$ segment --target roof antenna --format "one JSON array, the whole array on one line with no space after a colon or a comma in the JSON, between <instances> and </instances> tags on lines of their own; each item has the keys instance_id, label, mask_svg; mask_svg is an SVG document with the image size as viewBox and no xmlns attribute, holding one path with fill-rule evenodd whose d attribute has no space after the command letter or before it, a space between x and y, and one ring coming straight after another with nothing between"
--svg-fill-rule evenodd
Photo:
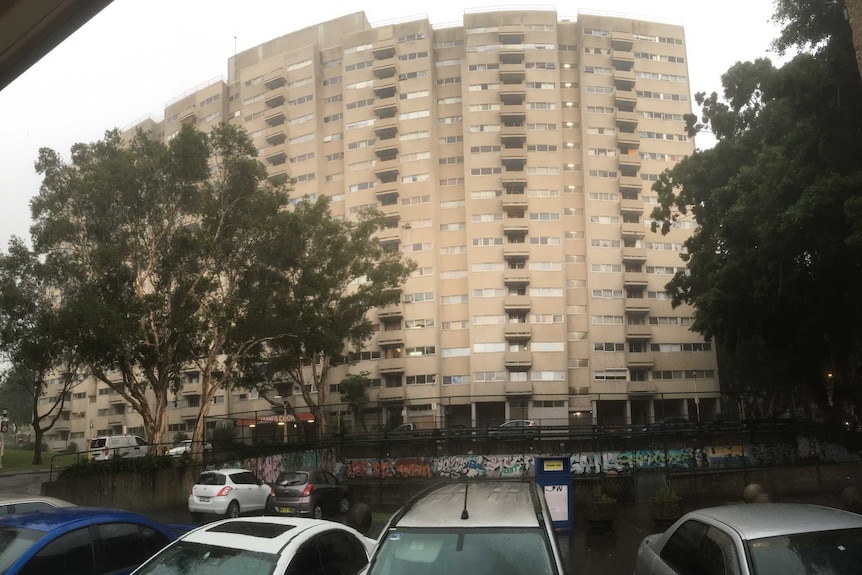
<instances>
[{"instance_id":1,"label":"roof antenna","mask_svg":"<svg viewBox=\"0 0 862 575\"><path fill-rule=\"evenodd\" d=\"M467 498L469 486L469 483L465 483L464 506L463 511L462 509L461 520L465 520L469 519L469 514L467 508Z\"/></svg>"}]
</instances>

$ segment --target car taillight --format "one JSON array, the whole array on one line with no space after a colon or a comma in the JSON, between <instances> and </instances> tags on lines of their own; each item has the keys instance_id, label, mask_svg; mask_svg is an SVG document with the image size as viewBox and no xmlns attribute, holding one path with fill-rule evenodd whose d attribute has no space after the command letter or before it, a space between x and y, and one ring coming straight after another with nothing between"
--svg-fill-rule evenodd
<instances>
[{"instance_id":1,"label":"car taillight","mask_svg":"<svg viewBox=\"0 0 862 575\"><path fill-rule=\"evenodd\" d=\"M271 495L275 495L276 494L275 485L271 486L271 491L270 489Z\"/></svg>"},{"instance_id":2,"label":"car taillight","mask_svg":"<svg viewBox=\"0 0 862 575\"><path fill-rule=\"evenodd\" d=\"M312 484L308 484L305 488L302 493L302 497L306 497L310 495L314 487L314 485Z\"/></svg>"},{"instance_id":3,"label":"car taillight","mask_svg":"<svg viewBox=\"0 0 862 575\"><path fill-rule=\"evenodd\" d=\"M218 492L216 496L219 497L226 496L232 489L233 488L229 486L225 486Z\"/></svg>"}]
</instances>

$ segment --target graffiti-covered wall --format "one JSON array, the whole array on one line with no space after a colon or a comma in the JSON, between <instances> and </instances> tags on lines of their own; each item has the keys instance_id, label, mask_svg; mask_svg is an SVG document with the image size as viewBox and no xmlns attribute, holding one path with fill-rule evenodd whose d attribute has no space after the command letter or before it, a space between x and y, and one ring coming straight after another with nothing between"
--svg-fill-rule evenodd
<instances>
[{"instance_id":1,"label":"graffiti-covered wall","mask_svg":"<svg viewBox=\"0 0 862 575\"><path fill-rule=\"evenodd\" d=\"M569 454L573 475L584 475L658 469L679 470L716 469L786 465L808 462L829 463L857 462L861 460L860 454L851 452L842 446L810 437L799 436L795 444L783 442L657 449L643 449L627 451L578 452ZM531 476L533 472L533 456L501 454L491 455L454 455L430 457L341 458L331 449L243 460L235 463L251 470L264 481L272 482L283 469L327 468L341 478L415 478L420 479L464 477L469 478L490 478Z\"/></svg>"}]
</instances>

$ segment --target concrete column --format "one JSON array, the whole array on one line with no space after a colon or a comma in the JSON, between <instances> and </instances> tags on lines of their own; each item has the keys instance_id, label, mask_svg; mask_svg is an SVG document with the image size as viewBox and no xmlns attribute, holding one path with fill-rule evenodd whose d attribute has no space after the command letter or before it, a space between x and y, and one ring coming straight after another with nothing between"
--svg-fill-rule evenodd
<instances>
[{"instance_id":1,"label":"concrete column","mask_svg":"<svg viewBox=\"0 0 862 575\"><path fill-rule=\"evenodd\" d=\"M591 401L592 409L592 423L594 426L597 425L597 408L598 402L597 400L593 400Z\"/></svg>"},{"instance_id":2,"label":"concrete column","mask_svg":"<svg viewBox=\"0 0 862 575\"><path fill-rule=\"evenodd\" d=\"M471 427L475 428L477 423L477 415L476 404L475 402L471 402Z\"/></svg>"},{"instance_id":3,"label":"concrete column","mask_svg":"<svg viewBox=\"0 0 862 575\"><path fill-rule=\"evenodd\" d=\"M626 417L625 424L629 426L632 422L632 415L631 402L630 398L626 398Z\"/></svg>"}]
</instances>

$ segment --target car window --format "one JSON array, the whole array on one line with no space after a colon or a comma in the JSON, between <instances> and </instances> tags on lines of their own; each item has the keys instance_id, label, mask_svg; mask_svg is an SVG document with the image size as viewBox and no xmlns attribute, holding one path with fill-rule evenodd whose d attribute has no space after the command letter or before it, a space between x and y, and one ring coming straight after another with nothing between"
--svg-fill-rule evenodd
<instances>
[{"instance_id":1,"label":"car window","mask_svg":"<svg viewBox=\"0 0 862 575\"><path fill-rule=\"evenodd\" d=\"M13 513L22 513L35 511L39 511L48 509L52 509L55 507L53 505L43 502L37 502L24 502L15 504Z\"/></svg>"},{"instance_id":2,"label":"car window","mask_svg":"<svg viewBox=\"0 0 862 575\"><path fill-rule=\"evenodd\" d=\"M225 485L226 478L225 474L208 472L201 474L196 484L203 485Z\"/></svg>"},{"instance_id":3,"label":"car window","mask_svg":"<svg viewBox=\"0 0 862 575\"><path fill-rule=\"evenodd\" d=\"M862 529L835 529L829 530L770 537L752 540L747 543L748 549L754 568L753 572L762 574L799 575L818 574L841 575L854 575L859 573L862 562Z\"/></svg>"},{"instance_id":4,"label":"car window","mask_svg":"<svg viewBox=\"0 0 862 575\"><path fill-rule=\"evenodd\" d=\"M136 435L135 440L138 446L146 446L147 444L147 442L143 439L141 437L137 437Z\"/></svg>"},{"instance_id":5,"label":"car window","mask_svg":"<svg viewBox=\"0 0 862 575\"><path fill-rule=\"evenodd\" d=\"M291 471L287 472L284 472L279 475L276 482L280 485L301 485L306 483L308 476L308 474L304 472L296 472Z\"/></svg>"},{"instance_id":6,"label":"car window","mask_svg":"<svg viewBox=\"0 0 862 575\"><path fill-rule=\"evenodd\" d=\"M284 575L311 575L316 572L320 566L322 560L318 548L312 540L302 545L291 560Z\"/></svg>"},{"instance_id":7,"label":"car window","mask_svg":"<svg viewBox=\"0 0 862 575\"><path fill-rule=\"evenodd\" d=\"M61 573L65 575L92 575L95 571L94 558L91 539L88 526L65 534L48 543L19 570L20 575L43 575L51 573Z\"/></svg>"},{"instance_id":8,"label":"car window","mask_svg":"<svg viewBox=\"0 0 862 575\"><path fill-rule=\"evenodd\" d=\"M4 527L0 529L0 572L5 572L8 567L13 563L29 548L44 535L44 532L21 528Z\"/></svg>"},{"instance_id":9,"label":"car window","mask_svg":"<svg viewBox=\"0 0 862 575\"><path fill-rule=\"evenodd\" d=\"M335 484L338 482L337 481L336 477L332 474L324 470L323 474L324 480L329 484Z\"/></svg>"},{"instance_id":10,"label":"car window","mask_svg":"<svg viewBox=\"0 0 862 575\"><path fill-rule=\"evenodd\" d=\"M702 541L699 552L699 563L702 575L739 575L739 565L732 538L727 534L716 527L710 526L707 531Z\"/></svg>"},{"instance_id":11,"label":"car window","mask_svg":"<svg viewBox=\"0 0 862 575\"><path fill-rule=\"evenodd\" d=\"M92 439L90 446L91 449L103 448L104 447L106 442L106 438L102 437L103 438L96 438Z\"/></svg>"},{"instance_id":12,"label":"car window","mask_svg":"<svg viewBox=\"0 0 862 575\"><path fill-rule=\"evenodd\" d=\"M275 554L252 551L248 550L181 541L166 549L138 571L135 575L269 575L274 572L279 556Z\"/></svg>"},{"instance_id":13,"label":"car window","mask_svg":"<svg viewBox=\"0 0 862 575\"><path fill-rule=\"evenodd\" d=\"M680 575L700 575L704 567L698 559L701 542L708 526L698 521L687 521L677 528L665 544L660 553L660 558Z\"/></svg>"},{"instance_id":14,"label":"car window","mask_svg":"<svg viewBox=\"0 0 862 575\"><path fill-rule=\"evenodd\" d=\"M400 529L392 532L379 544L374 563L368 571L369 575L426 573L433 574L456 573L493 573L497 574L526 573L533 575L547 575L555 572L551 559L551 549L540 528L523 529L454 529L450 531Z\"/></svg>"},{"instance_id":15,"label":"car window","mask_svg":"<svg viewBox=\"0 0 862 575\"><path fill-rule=\"evenodd\" d=\"M99 543L96 548L97 568L97 573L107 573L139 565L145 561L151 554L145 546L137 524L127 523L105 523L97 526L100 538Z\"/></svg>"},{"instance_id":16,"label":"car window","mask_svg":"<svg viewBox=\"0 0 862 575\"><path fill-rule=\"evenodd\" d=\"M321 573L326 575L330 573L348 575L358 573L367 563L367 558L364 550L356 538L342 531L333 531L319 535L314 540L322 557L326 562Z\"/></svg>"}]
</instances>

